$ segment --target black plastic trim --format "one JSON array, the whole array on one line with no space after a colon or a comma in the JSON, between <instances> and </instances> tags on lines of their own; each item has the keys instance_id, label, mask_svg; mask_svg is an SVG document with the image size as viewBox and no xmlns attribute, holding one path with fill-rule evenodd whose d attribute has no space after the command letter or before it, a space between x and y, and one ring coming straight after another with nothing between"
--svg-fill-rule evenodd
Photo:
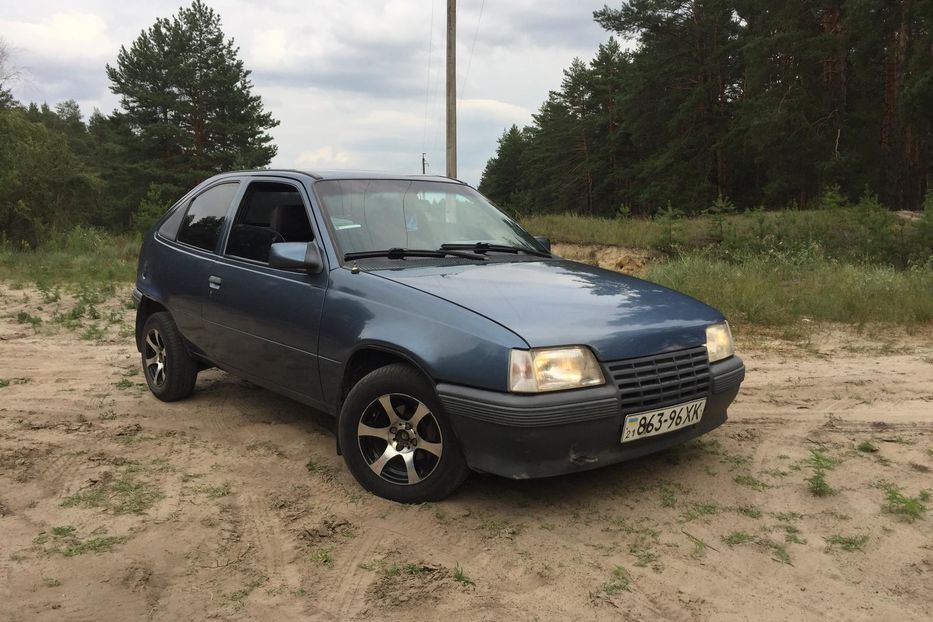
<instances>
[{"instance_id":1,"label":"black plastic trim","mask_svg":"<svg viewBox=\"0 0 933 622\"><path fill-rule=\"evenodd\" d=\"M451 416L468 418L511 427L544 427L615 418L620 416L619 404L614 386L608 385L588 389L531 395L525 394L503 393L454 385L438 384L437 390L446 412Z\"/></svg>"}]
</instances>

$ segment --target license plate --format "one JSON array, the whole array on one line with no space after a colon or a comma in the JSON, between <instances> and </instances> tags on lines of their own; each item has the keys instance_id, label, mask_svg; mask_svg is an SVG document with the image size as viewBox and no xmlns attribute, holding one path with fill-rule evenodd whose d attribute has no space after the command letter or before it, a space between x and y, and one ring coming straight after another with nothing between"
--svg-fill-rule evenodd
<instances>
[{"instance_id":1,"label":"license plate","mask_svg":"<svg viewBox=\"0 0 933 622\"><path fill-rule=\"evenodd\" d=\"M698 423L703 415L707 399L702 399L682 404L634 414L626 415L622 435L621 442L623 443L670 432Z\"/></svg>"}]
</instances>

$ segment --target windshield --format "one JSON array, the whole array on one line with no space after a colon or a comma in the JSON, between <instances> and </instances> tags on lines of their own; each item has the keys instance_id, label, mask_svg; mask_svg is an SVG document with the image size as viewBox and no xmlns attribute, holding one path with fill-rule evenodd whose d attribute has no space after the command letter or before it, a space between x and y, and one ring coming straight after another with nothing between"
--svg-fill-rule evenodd
<instances>
[{"instance_id":1,"label":"windshield","mask_svg":"<svg viewBox=\"0 0 933 622\"><path fill-rule=\"evenodd\" d=\"M454 183L408 180L327 180L315 183L316 191L342 254L398 248L413 249L438 249L444 244L464 244L483 243L504 245L538 253L543 250L536 240L516 223L493 206L480 194L470 187Z\"/></svg>"}]
</instances>

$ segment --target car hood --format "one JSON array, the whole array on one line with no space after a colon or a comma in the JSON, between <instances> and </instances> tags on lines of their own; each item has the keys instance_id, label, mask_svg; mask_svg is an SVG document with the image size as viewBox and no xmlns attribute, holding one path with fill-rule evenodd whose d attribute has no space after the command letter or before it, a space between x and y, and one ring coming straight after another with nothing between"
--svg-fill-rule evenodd
<instances>
[{"instance_id":1,"label":"car hood","mask_svg":"<svg viewBox=\"0 0 933 622\"><path fill-rule=\"evenodd\" d=\"M532 347L542 347L580 344L590 346L600 360L605 361L656 354L705 344L705 327L723 319L720 313L697 300L664 287L630 276L566 260L545 260L462 264L450 266L411 267L374 271L377 275L439 297L480 314L513 331Z\"/></svg>"}]
</instances>

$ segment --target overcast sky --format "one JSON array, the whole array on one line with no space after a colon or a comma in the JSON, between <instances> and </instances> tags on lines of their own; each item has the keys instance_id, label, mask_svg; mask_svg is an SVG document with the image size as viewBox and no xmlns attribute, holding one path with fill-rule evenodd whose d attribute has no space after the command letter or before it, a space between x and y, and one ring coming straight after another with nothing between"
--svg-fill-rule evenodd
<instances>
[{"instance_id":1,"label":"overcast sky","mask_svg":"<svg viewBox=\"0 0 933 622\"><path fill-rule=\"evenodd\" d=\"M266 0L262 2L211 0L207 2L220 14L226 36L234 38L264 104L282 124L272 131L279 150L273 166L305 168L359 168L420 173L421 152L426 152L430 172L444 174L444 72L445 0L392 0L384 2L357 0ZM459 177L476 185L503 129L514 123L526 125L549 91L559 86L563 70L575 55L589 60L608 35L592 21L592 11L606 4L601 0L460 0L458 17ZM105 63L114 63L121 44L126 46L158 17L172 15L182 2L155 0L36 0L17 2L4 0L0 21L0 35L12 49L14 63L24 70L25 80L13 87L20 102L77 100L86 116L96 108L108 113L119 105L104 74Z\"/></svg>"}]
</instances>

